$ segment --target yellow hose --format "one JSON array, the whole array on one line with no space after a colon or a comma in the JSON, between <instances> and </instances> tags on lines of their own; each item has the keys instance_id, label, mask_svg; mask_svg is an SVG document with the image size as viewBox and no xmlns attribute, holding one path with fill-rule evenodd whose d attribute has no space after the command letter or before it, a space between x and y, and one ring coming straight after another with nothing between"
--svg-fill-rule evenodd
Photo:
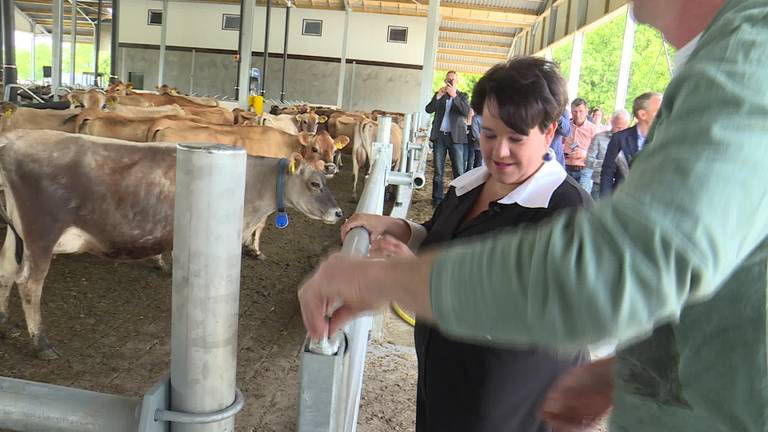
<instances>
[{"instance_id":1,"label":"yellow hose","mask_svg":"<svg viewBox=\"0 0 768 432\"><path fill-rule=\"evenodd\" d=\"M415 326L416 321L415 318L410 315L405 311L396 303L392 301L391 305L394 312L399 317L405 322L411 326Z\"/></svg>"}]
</instances>

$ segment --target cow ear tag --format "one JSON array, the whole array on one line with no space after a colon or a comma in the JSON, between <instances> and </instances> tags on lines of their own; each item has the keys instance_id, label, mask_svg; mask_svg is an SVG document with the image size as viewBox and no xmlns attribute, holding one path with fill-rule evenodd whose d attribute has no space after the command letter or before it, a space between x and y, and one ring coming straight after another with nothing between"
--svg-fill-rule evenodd
<instances>
[{"instance_id":1,"label":"cow ear tag","mask_svg":"<svg viewBox=\"0 0 768 432\"><path fill-rule=\"evenodd\" d=\"M3 113L4 116L10 118L13 114L13 110L11 109L6 109Z\"/></svg>"},{"instance_id":2,"label":"cow ear tag","mask_svg":"<svg viewBox=\"0 0 768 432\"><path fill-rule=\"evenodd\" d=\"M278 212L275 220L275 224L278 229L285 229L289 224L289 218L287 212L282 211L284 212Z\"/></svg>"},{"instance_id":3,"label":"cow ear tag","mask_svg":"<svg viewBox=\"0 0 768 432\"><path fill-rule=\"evenodd\" d=\"M343 149L344 145L340 142L336 141L338 142L335 142L335 146L336 150L340 150Z\"/></svg>"},{"instance_id":4,"label":"cow ear tag","mask_svg":"<svg viewBox=\"0 0 768 432\"><path fill-rule=\"evenodd\" d=\"M289 162L288 170L291 175L295 174L296 170L296 162L295 160L291 160L290 164Z\"/></svg>"}]
</instances>

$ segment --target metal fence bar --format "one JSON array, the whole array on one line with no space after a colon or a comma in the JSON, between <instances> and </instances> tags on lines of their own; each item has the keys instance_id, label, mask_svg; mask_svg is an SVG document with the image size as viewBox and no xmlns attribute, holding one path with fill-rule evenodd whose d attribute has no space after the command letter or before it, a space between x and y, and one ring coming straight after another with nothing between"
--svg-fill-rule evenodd
<instances>
[{"instance_id":1,"label":"metal fence bar","mask_svg":"<svg viewBox=\"0 0 768 432\"><path fill-rule=\"evenodd\" d=\"M9 378L0 378L0 428L21 431L74 432L137 432L139 423L139 400L119 396Z\"/></svg>"},{"instance_id":2,"label":"metal fence bar","mask_svg":"<svg viewBox=\"0 0 768 432\"><path fill-rule=\"evenodd\" d=\"M171 348L171 410L191 413L208 413L229 407L236 399L236 365L241 245L245 186L246 154L243 149L224 145L178 144L177 151L176 193L174 225ZM204 424L173 424L173 432L217 432L234 430L234 416L221 421Z\"/></svg>"}]
</instances>

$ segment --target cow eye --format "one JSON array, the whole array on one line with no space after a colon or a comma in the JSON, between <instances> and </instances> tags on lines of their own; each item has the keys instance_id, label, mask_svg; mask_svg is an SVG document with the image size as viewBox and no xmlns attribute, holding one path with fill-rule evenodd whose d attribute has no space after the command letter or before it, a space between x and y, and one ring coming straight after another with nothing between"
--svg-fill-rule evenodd
<instances>
[{"instance_id":1,"label":"cow eye","mask_svg":"<svg viewBox=\"0 0 768 432\"><path fill-rule=\"evenodd\" d=\"M318 148L314 147L312 148L312 152L317 153L319 152Z\"/></svg>"},{"instance_id":2,"label":"cow eye","mask_svg":"<svg viewBox=\"0 0 768 432\"><path fill-rule=\"evenodd\" d=\"M312 187L316 189L320 189L321 186L319 182L315 181L312 181L311 184Z\"/></svg>"}]
</instances>

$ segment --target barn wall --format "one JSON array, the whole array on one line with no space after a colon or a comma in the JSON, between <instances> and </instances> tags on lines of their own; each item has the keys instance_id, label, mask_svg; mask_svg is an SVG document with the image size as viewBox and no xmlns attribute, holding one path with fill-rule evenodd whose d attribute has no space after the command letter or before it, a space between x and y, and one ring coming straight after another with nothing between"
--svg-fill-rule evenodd
<instances>
[{"instance_id":1,"label":"barn wall","mask_svg":"<svg viewBox=\"0 0 768 432\"><path fill-rule=\"evenodd\" d=\"M421 78L421 69L371 64L355 64L347 63L343 108L353 110L363 110L382 109L394 111L410 111L417 104ZM232 96L237 68L231 53L196 51L195 56L195 67L192 71L192 50L169 49L167 53L166 82L185 93L190 91L190 77L194 82L193 92L198 95L223 96ZM338 80L340 62L329 59L320 60L288 58L286 70L286 100L303 100L318 104L335 105L337 100ZM145 89L153 89L157 80L159 50L155 47L143 48L130 46L121 48L123 63L121 75L127 79L129 71L143 73ZM270 57L268 65L266 98L271 99L280 99L282 59ZM263 56L257 55L252 58L254 66L262 67Z\"/></svg>"}]
</instances>

